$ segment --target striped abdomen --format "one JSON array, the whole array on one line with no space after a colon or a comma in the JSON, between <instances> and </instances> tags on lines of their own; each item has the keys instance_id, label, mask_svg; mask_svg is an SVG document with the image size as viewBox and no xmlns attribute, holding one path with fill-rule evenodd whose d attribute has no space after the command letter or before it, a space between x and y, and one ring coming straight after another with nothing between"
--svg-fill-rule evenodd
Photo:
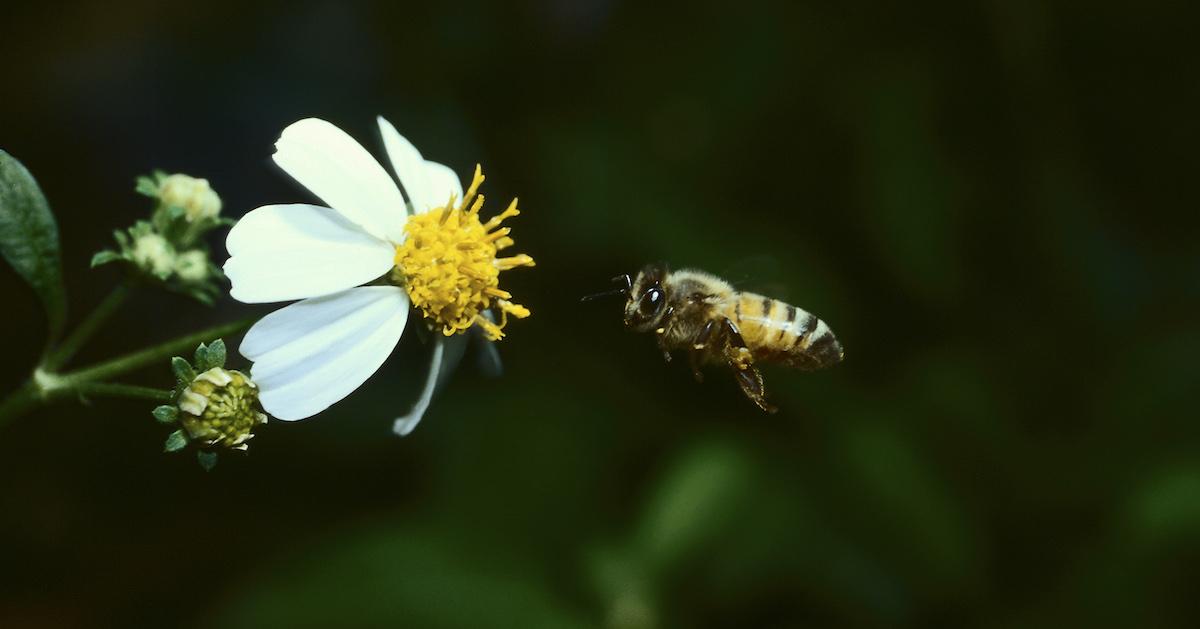
<instances>
[{"instance_id":1,"label":"striped abdomen","mask_svg":"<svg viewBox=\"0 0 1200 629\"><path fill-rule=\"evenodd\" d=\"M751 350L756 361L777 362L788 366L809 370L824 368L839 363L843 355L842 347L827 324L804 310L781 301L750 293L737 293L731 313L726 313L737 325L747 345Z\"/></svg>"}]
</instances>

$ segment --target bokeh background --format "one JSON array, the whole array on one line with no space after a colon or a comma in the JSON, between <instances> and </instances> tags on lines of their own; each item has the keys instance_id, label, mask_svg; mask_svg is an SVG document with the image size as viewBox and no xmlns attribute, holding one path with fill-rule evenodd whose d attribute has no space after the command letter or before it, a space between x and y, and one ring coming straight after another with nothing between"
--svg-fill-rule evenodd
<instances>
[{"instance_id":1,"label":"bokeh background","mask_svg":"<svg viewBox=\"0 0 1200 629\"><path fill-rule=\"evenodd\" d=\"M94 306L118 280L116 268L87 269L91 254L150 209L132 179L155 168L208 177L233 217L263 204L311 199L268 160L280 129L311 115L338 123L382 156L373 117L385 114L428 156L464 172L482 162L492 209L517 194L524 209L513 234L539 267L506 275L506 286L535 312L500 344L507 374L488 380L467 360L411 438L392 437L391 419L408 408L426 368L426 350L414 336L358 393L315 419L263 428L250 451L205 474L190 455L162 455L164 434L142 402L63 404L23 417L0 433L0 627L519 627L524 628L1197 626L1200 607L1200 424L1194 411L1200 350L1200 252L1197 248L1196 12L1182 4L1013 1L880 3L743 2L710 6L605 0L365 4L301 2L7 4L0 24L0 145L35 173L59 218L73 321ZM703 268L796 302L830 322L848 350L845 364L815 375L767 369L767 387L781 413L761 415L719 371L698 386L682 364L664 365L650 339L623 331L617 302L581 305L576 298L653 259ZM265 308L224 301L210 310L173 296L143 292L79 358L79 365ZM45 326L29 290L4 268L2 388L16 388L36 359ZM167 364L130 380L168 387Z\"/></svg>"}]
</instances>

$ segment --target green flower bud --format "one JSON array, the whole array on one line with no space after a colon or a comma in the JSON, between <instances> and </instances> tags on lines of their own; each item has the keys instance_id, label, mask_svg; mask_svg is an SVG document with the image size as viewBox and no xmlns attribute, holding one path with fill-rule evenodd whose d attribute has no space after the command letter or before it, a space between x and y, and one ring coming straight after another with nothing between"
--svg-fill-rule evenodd
<instances>
[{"instance_id":1,"label":"green flower bud","mask_svg":"<svg viewBox=\"0 0 1200 629\"><path fill-rule=\"evenodd\" d=\"M200 178L195 178L182 174L174 174L161 179L158 195L161 201L168 206L174 206L182 208L187 221L191 222L218 217L222 206L220 198L211 188L207 180Z\"/></svg>"},{"instance_id":2,"label":"green flower bud","mask_svg":"<svg viewBox=\"0 0 1200 629\"><path fill-rule=\"evenodd\" d=\"M256 408L258 393L256 385L242 372L215 367L197 375L179 397L179 420L190 439L205 447L218 446L245 451L256 426L266 423L268 417Z\"/></svg>"},{"instance_id":3,"label":"green flower bud","mask_svg":"<svg viewBox=\"0 0 1200 629\"><path fill-rule=\"evenodd\" d=\"M137 266L145 271L161 278L167 277L175 267L175 251L169 242L163 237L155 233L146 233L136 237L133 244L130 257Z\"/></svg>"},{"instance_id":4,"label":"green flower bud","mask_svg":"<svg viewBox=\"0 0 1200 629\"><path fill-rule=\"evenodd\" d=\"M183 253L178 256L176 260L174 269L176 274L182 281L191 283L200 282L208 278L209 274L208 256L204 251L198 250L192 250Z\"/></svg>"}]
</instances>

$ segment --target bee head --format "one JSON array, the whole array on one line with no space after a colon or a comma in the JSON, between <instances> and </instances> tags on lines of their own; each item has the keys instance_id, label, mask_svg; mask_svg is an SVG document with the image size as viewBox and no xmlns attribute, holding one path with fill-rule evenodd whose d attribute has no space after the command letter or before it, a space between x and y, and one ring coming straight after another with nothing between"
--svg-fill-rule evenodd
<instances>
[{"instance_id":1,"label":"bee head","mask_svg":"<svg viewBox=\"0 0 1200 629\"><path fill-rule=\"evenodd\" d=\"M643 332L657 328L666 311L668 296L663 284L667 271L665 265L653 264L644 267L633 280L628 291L624 312L624 323L634 331Z\"/></svg>"}]
</instances>

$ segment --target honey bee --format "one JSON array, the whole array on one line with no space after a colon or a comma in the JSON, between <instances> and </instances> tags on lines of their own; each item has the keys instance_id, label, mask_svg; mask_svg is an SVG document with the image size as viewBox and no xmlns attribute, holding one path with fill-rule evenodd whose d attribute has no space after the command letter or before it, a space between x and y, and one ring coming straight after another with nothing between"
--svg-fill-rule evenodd
<instances>
[{"instance_id":1,"label":"honey bee","mask_svg":"<svg viewBox=\"0 0 1200 629\"><path fill-rule=\"evenodd\" d=\"M744 394L763 411L773 414L777 409L766 400L762 377L756 363L773 363L808 371L829 367L840 362L844 355L842 347L827 324L808 312L779 300L748 292L738 291L726 281L702 271L688 269L671 272L663 265L650 264L644 267L636 276L622 275L614 278L619 288L584 297L584 301L607 296L625 295L624 324L635 332L654 332L665 360L670 363L672 351L687 350L691 368L697 381L703 381L701 365L714 364L729 366Z\"/></svg>"}]
</instances>

